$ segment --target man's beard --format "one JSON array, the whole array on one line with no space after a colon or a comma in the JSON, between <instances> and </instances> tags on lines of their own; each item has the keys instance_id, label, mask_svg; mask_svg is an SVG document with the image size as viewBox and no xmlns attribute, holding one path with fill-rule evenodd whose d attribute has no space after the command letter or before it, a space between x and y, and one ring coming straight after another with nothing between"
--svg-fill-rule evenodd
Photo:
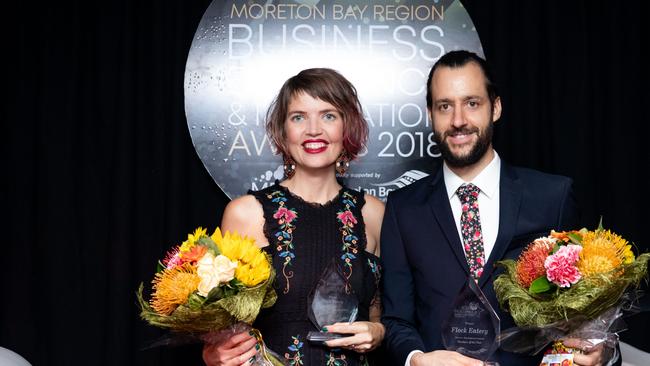
<instances>
[{"instance_id":1,"label":"man's beard","mask_svg":"<svg viewBox=\"0 0 650 366\"><path fill-rule=\"evenodd\" d=\"M453 129L442 134L434 133L433 140L437 143L443 159L449 166L461 168L475 164L484 156L491 144L493 133L493 124L491 119L487 128L482 132L477 128L472 129L468 128ZM446 141L445 137L459 133L466 134L476 133L478 131L478 139L472 147L468 154L462 156L458 156L453 153L449 145Z\"/></svg>"}]
</instances>

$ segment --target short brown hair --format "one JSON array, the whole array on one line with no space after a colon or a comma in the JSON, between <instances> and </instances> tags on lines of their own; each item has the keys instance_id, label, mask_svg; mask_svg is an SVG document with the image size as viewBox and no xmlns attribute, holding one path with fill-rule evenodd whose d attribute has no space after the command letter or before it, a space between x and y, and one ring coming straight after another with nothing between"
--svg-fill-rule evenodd
<instances>
[{"instance_id":1,"label":"short brown hair","mask_svg":"<svg viewBox=\"0 0 650 366\"><path fill-rule=\"evenodd\" d=\"M306 93L314 98L322 100L335 106L342 115L343 119L343 142L344 152L350 160L354 159L366 144L368 136L368 126L363 114L361 105L355 88L349 81L336 71L328 68L313 68L303 70L286 81L267 111L266 126L267 133L280 154L289 155L285 142L286 137L284 127L287 118L288 106L291 98L302 92Z\"/></svg>"}]
</instances>

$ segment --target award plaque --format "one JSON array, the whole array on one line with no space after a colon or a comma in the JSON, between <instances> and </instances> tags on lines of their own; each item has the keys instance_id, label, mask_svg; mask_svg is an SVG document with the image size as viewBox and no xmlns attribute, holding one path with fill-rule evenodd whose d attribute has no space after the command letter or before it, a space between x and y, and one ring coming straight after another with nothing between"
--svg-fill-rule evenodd
<instances>
[{"instance_id":1,"label":"award plaque","mask_svg":"<svg viewBox=\"0 0 650 366\"><path fill-rule=\"evenodd\" d=\"M455 299L450 317L442 325L442 339L446 349L458 352L462 354L485 362L485 365L493 365L498 366L498 363L490 362L490 358L499 346L497 337L500 332L500 319L472 277L468 279Z\"/></svg>"},{"instance_id":2,"label":"award plaque","mask_svg":"<svg viewBox=\"0 0 650 366\"><path fill-rule=\"evenodd\" d=\"M346 280L340 272L337 262L333 260L325 269L316 286L309 295L308 302L308 316L311 322L320 330L325 326L340 322L352 322L356 320L358 309L358 300L355 294L346 284ZM314 342L323 342L329 340L347 336L348 335L318 331L310 331L307 336L308 340Z\"/></svg>"}]
</instances>

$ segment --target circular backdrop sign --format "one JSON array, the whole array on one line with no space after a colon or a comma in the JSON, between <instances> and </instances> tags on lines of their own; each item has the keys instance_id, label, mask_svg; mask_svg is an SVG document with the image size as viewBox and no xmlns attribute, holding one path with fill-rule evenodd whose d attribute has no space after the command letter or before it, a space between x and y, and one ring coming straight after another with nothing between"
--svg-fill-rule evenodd
<instances>
[{"instance_id":1,"label":"circular backdrop sign","mask_svg":"<svg viewBox=\"0 0 650 366\"><path fill-rule=\"evenodd\" d=\"M430 173L439 155L426 112L426 79L430 68L444 53L456 49L467 49L483 55L478 35L467 12L459 1L323 1L313 0L291 1L220 1L214 0L201 20L190 50L185 71L185 104L188 126L196 151L215 182L231 198L245 194L248 189L259 190L282 178L282 159L274 153L264 129L265 112L285 80L306 68L325 67L336 69L356 86L370 130L368 146L341 179L349 186L384 199L390 191L408 184Z\"/></svg>"}]
</instances>

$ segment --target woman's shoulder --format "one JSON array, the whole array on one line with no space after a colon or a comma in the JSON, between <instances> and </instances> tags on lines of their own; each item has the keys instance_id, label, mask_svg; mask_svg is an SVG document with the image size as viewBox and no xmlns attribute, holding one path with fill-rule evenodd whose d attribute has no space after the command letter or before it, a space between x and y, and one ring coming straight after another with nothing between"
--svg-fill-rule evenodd
<instances>
[{"instance_id":1,"label":"woman's shoulder","mask_svg":"<svg viewBox=\"0 0 650 366\"><path fill-rule=\"evenodd\" d=\"M230 221L241 221L245 222L250 220L253 217L263 217L263 213L262 208L256 197L250 194L247 194L231 200L226 206L223 217L223 222L227 219Z\"/></svg>"},{"instance_id":2,"label":"woman's shoulder","mask_svg":"<svg viewBox=\"0 0 650 366\"><path fill-rule=\"evenodd\" d=\"M385 205L383 201L372 195L368 194L363 194L363 196L366 202L366 204L370 205L374 208L379 208L383 209L384 205Z\"/></svg>"},{"instance_id":3,"label":"woman's shoulder","mask_svg":"<svg viewBox=\"0 0 650 366\"><path fill-rule=\"evenodd\" d=\"M233 199L226 207L223 216L221 226L223 230L236 231L242 234L246 234L255 238L257 243L263 243L264 236L262 229L264 225L264 213L261 205L253 195L249 194Z\"/></svg>"},{"instance_id":4,"label":"woman's shoulder","mask_svg":"<svg viewBox=\"0 0 650 366\"><path fill-rule=\"evenodd\" d=\"M249 193L233 199L227 204L227 209L230 208L240 210L250 208L258 207L259 203L254 195Z\"/></svg>"},{"instance_id":5,"label":"woman's shoulder","mask_svg":"<svg viewBox=\"0 0 650 366\"><path fill-rule=\"evenodd\" d=\"M380 224L384 214L385 204L380 200L374 196L368 194L364 194L365 205L362 210L364 218L364 221L373 220Z\"/></svg>"},{"instance_id":6,"label":"woman's shoulder","mask_svg":"<svg viewBox=\"0 0 650 366\"><path fill-rule=\"evenodd\" d=\"M366 250L378 256L379 256L379 245L381 226L384 214L384 203L372 195L366 194L364 196L366 202L362 210L362 214L366 229L367 245Z\"/></svg>"}]
</instances>

